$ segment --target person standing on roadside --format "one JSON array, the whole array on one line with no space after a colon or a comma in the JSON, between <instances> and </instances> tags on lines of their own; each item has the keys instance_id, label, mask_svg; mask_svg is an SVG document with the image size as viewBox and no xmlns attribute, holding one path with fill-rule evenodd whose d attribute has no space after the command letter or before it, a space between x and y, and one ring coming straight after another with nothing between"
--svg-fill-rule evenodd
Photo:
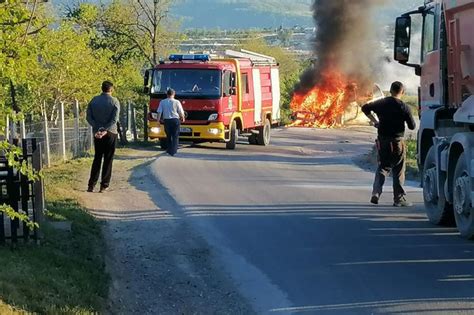
<instances>
[{"instance_id":1,"label":"person standing on roadside","mask_svg":"<svg viewBox=\"0 0 474 315\"><path fill-rule=\"evenodd\" d=\"M180 101L175 99L176 92L172 89L168 89L167 94L167 98L161 101L158 108L157 113L158 115L157 120L160 122L163 117L165 128L165 132L167 136L167 153L172 156L173 156L177 153L179 144L180 124L185 122L185 116L184 111L182 105Z\"/></svg>"},{"instance_id":2,"label":"person standing on roadside","mask_svg":"<svg viewBox=\"0 0 474 315\"><path fill-rule=\"evenodd\" d=\"M364 105L362 110L367 116L378 130L378 137L376 141L378 156L378 167L375 176L372 195L370 202L378 205L385 181L391 170L393 179L394 207L409 207L413 204L406 199L406 193L403 187L405 181L406 161L406 147L404 139L405 127L405 123L411 131L417 127L409 107L400 99L404 94L405 89L403 84L397 81L392 84L390 92L391 96L375 102ZM378 120L373 116L374 112L377 116Z\"/></svg>"},{"instance_id":3,"label":"person standing on roadside","mask_svg":"<svg viewBox=\"0 0 474 315\"><path fill-rule=\"evenodd\" d=\"M114 88L113 83L105 80L102 84L102 94L93 98L89 104L87 110L87 121L92 127L94 135L94 143L95 153L88 184L88 192L93 192L99 178L102 165L102 179L100 185L100 193L106 192L109 188L112 174L112 167L118 135L117 124L119 120L120 110L120 102L112 95Z\"/></svg>"}]
</instances>

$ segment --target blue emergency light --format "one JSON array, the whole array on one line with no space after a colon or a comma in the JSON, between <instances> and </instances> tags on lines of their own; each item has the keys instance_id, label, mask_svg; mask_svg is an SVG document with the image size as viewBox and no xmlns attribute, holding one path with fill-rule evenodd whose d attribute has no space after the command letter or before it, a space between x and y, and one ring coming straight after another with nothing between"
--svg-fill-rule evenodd
<instances>
[{"instance_id":1,"label":"blue emergency light","mask_svg":"<svg viewBox=\"0 0 474 315\"><path fill-rule=\"evenodd\" d=\"M190 55L172 54L174 55L170 55L169 60L174 62L181 61L196 61L207 62L211 60L210 56L206 54L196 54Z\"/></svg>"}]
</instances>

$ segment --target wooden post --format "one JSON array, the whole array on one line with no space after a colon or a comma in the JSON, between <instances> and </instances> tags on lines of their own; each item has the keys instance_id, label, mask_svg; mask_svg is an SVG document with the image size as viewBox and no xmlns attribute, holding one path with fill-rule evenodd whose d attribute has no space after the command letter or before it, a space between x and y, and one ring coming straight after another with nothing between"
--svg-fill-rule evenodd
<instances>
[{"instance_id":1,"label":"wooden post","mask_svg":"<svg viewBox=\"0 0 474 315\"><path fill-rule=\"evenodd\" d=\"M59 124L60 152L63 160L65 161L67 160L66 149L65 125L65 117L64 106L64 102L60 102Z\"/></svg>"},{"instance_id":2,"label":"wooden post","mask_svg":"<svg viewBox=\"0 0 474 315\"><path fill-rule=\"evenodd\" d=\"M47 167L50 167L51 163L50 156L50 142L49 133L48 120L47 115L45 110L44 112L43 123L44 143L43 141L44 144L43 148L45 156L45 162Z\"/></svg>"},{"instance_id":3,"label":"wooden post","mask_svg":"<svg viewBox=\"0 0 474 315\"><path fill-rule=\"evenodd\" d=\"M79 146L80 131L79 128L79 103L77 99L76 98L74 105L73 104L74 118L74 157L78 157L80 153Z\"/></svg>"},{"instance_id":4,"label":"wooden post","mask_svg":"<svg viewBox=\"0 0 474 315\"><path fill-rule=\"evenodd\" d=\"M89 150L93 151L92 150L94 146L94 140L95 136L93 130L93 129L90 125L89 129L90 143L90 144Z\"/></svg>"},{"instance_id":5,"label":"wooden post","mask_svg":"<svg viewBox=\"0 0 474 315\"><path fill-rule=\"evenodd\" d=\"M42 177L34 183L33 191L34 195L34 222L38 223L41 226L44 222L44 211L45 207L44 190L44 183ZM32 164L33 169L38 172L41 170L42 162L41 158L42 154L41 147L37 146L36 150L33 151ZM37 241L42 238L41 230L35 229L34 236Z\"/></svg>"},{"instance_id":6,"label":"wooden post","mask_svg":"<svg viewBox=\"0 0 474 315\"><path fill-rule=\"evenodd\" d=\"M26 132L25 119L22 119L20 122L20 134L21 140L26 139Z\"/></svg>"},{"instance_id":7,"label":"wooden post","mask_svg":"<svg viewBox=\"0 0 474 315\"><path fill-rule=\"evenodd\" d=\"M132 102L128 101L127 106L127 132L131 132L132 128L132 108L131 103Z\"/></svg>"},{"instance_id":8,"label":"wooden post","mask_svg":"<svg viewBox=\"0 0 474 315\"><path fill-rule=\"evenodd\" d=\"M132 108L132 129L134 142L137 142L138 140L137 128L136 119L136 110L134 105Z\"/></svg>"},{"instance_id":9,"label":"wooden post","mask_svg":"<svg viewBox=\"0 0 474 315\"><path fill-rule=\"evenodd\" d=\"M5 137L6 141L8 141L10 144L10 137L11 139L10 130L10 119L8 115L6 117L5 133Z\"/></svg>"}]
</instances>

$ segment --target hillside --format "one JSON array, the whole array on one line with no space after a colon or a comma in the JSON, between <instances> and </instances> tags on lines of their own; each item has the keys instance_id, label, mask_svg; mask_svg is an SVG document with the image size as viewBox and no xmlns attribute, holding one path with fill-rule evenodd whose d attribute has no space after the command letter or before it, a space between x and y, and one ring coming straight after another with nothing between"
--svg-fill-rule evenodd
<instances>
[{"instance_id":1,"label":"hillside","mask_svg":"<svg viewBox=\"0 0 474 315\"><path fill-rule=\"evenodd\" d=\"M258 1L242 0L182 0L177 2L173 8L172 13L177 17L182 19L182 24L183 28L219 28L223 29L248 28L259 28L284 26L289 27L297 25L308 26L312 25L310 6L311 0L263 0Z\"/></svg>"},{"instance_id":2,"label":"hillside","mask_svg":"<svg viewBox=\"0 0 474 315\"><path fill-rule=\"evenodd\" d=\"M217 29L215 28L226 29L272 28L282 26L286 27L301 26L313 26L311 7L312 0L196 0L175 0L175 4L172 6L171 13L176 19L180 20L183 29L196 28ZM377 22L383 24L393 24L394 17L407 10L422 4L423 0L387 0L385 6L377 9ZM101 2L98 0L49 0L54 4L58 6L74 3L79 1L88 2ZM103 3L108 0L102 0Z\"/></svg>"}]
</instances>

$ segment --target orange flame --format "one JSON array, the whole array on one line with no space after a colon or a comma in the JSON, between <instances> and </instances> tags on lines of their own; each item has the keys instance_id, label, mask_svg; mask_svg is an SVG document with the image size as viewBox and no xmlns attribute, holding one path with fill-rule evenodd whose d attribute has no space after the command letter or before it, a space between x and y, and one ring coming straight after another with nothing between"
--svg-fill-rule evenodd
<instances>
[{"instance_id":1,"label":"orange flame","mask_svg":"<svg viewBox=\"0 0 474 315\"><path fill-rule=\"evenodd\" d=\"M339 71L327 71L323 76L321 82L305 94L295 93L291 102L290 107L296 119L292 126L297 126L319 128L331 128L340 125L340 121L345 109L344 106L344 100L346 92L347 81Z\"/></svg>"}]
</instances>

